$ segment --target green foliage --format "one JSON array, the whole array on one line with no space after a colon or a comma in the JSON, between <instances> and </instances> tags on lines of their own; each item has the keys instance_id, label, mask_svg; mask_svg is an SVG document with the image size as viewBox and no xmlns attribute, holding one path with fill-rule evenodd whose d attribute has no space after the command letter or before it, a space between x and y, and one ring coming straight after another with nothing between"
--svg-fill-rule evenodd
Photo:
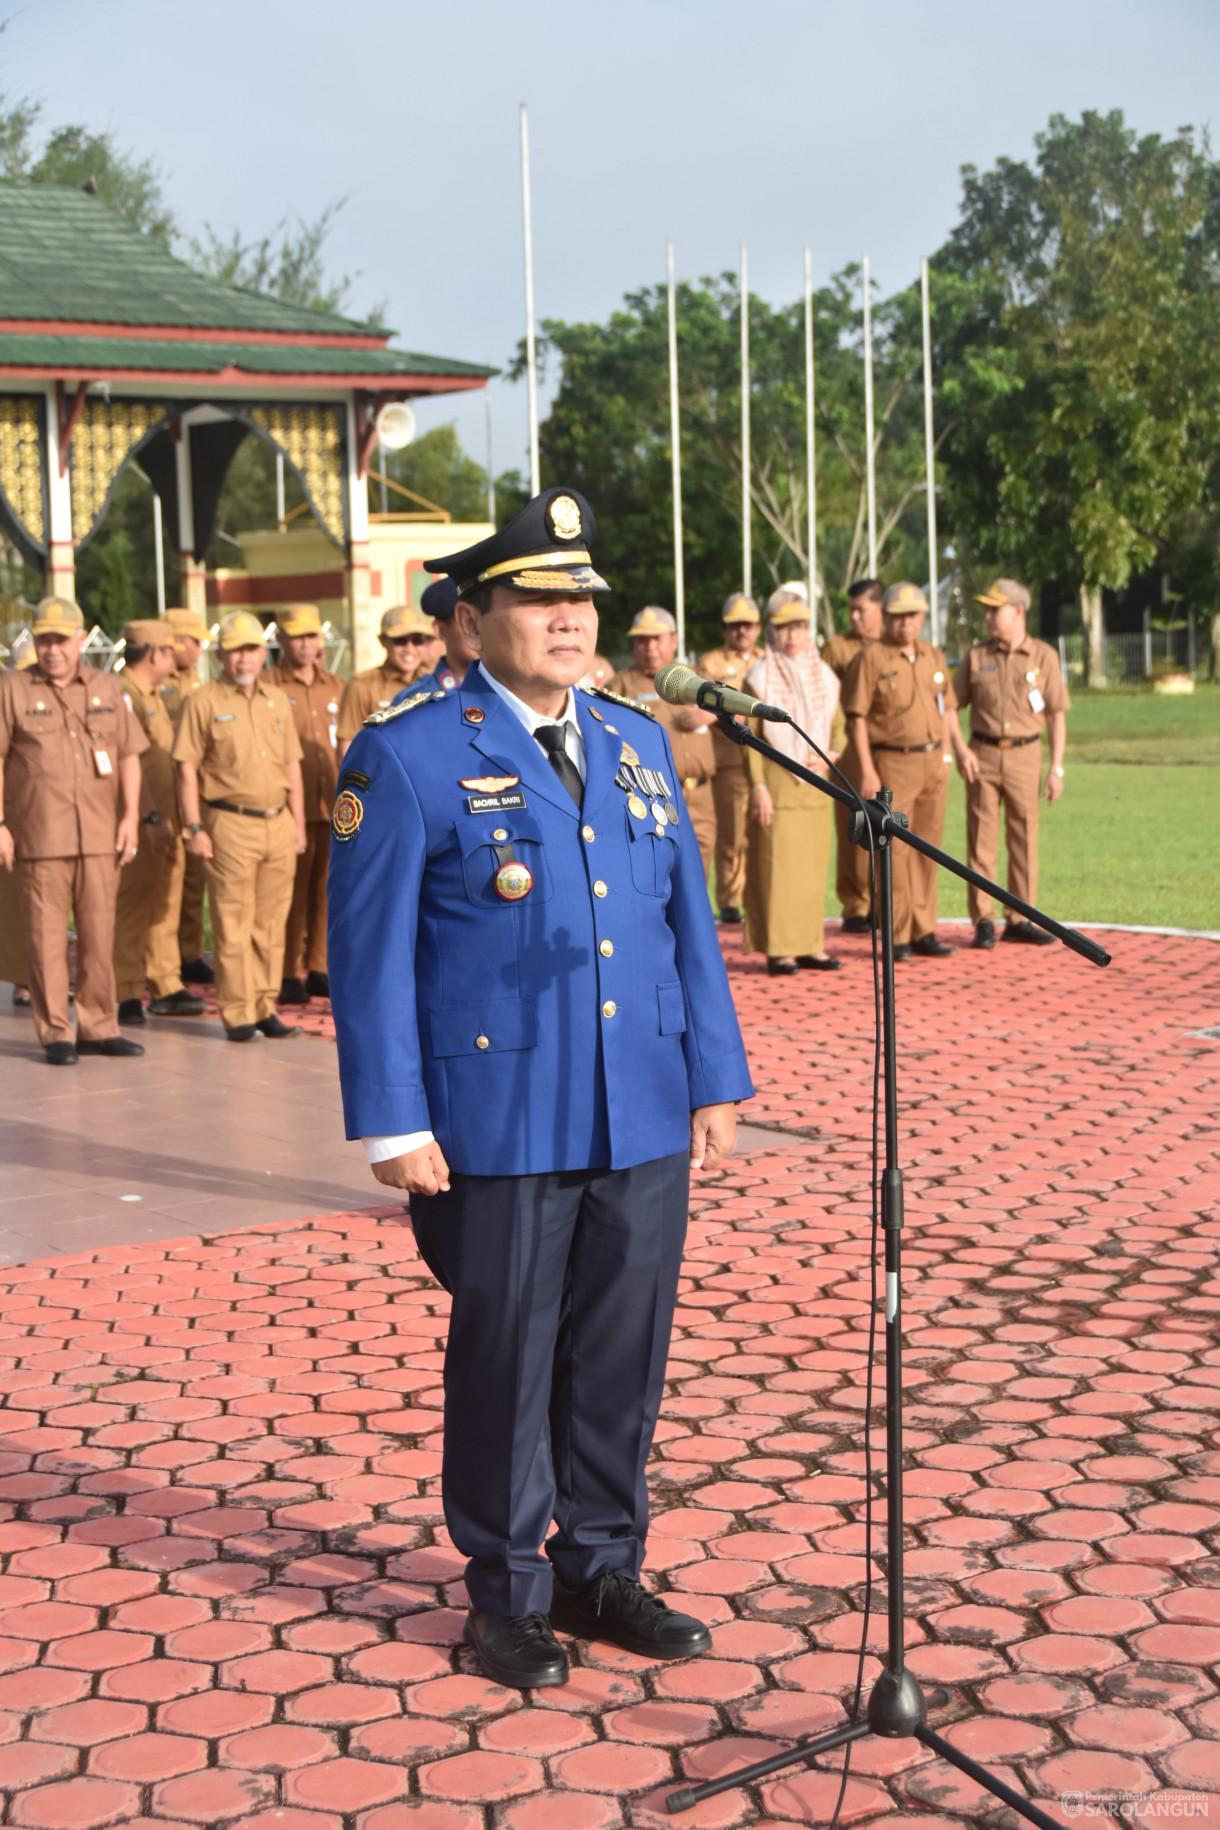
<instances>
[{"instance_id":1,"label":"green foliage","mask_svg":"<svg viewBox=\"0 0 1220 1830\"><path fill-rule=\"evenodd\" d=\"M372 465L393 481L447 510L456 521L481 521L487 518L487 470L462 450L455 424L447 423L423 433L407 447L395 452L376 452ZM389 512L411 512L416 505L391 490L386 493ZM370 498L375 511L380 508L379 484L373 481Z\"/></svg>"},{"instance_id":2,"label":"green foliage","mask_svg":"<svg viewBox=\"0 0 1220 1830\"><path fill-rule=\"evenodd\" d=\"M324 261L324 246L344 199L329 204L311 223L297 218L293 227L283 220L267 235L246 242L235 228L221 235L211 224L205 224L202 238L190 237L190 258L196 267L223 281L255 291L269 293L291 303L338 310L351 290L354 276L329 277Z\"/></svg>"},{"instance_id":3,"label":"green foliage","mask_svg":"<svg viewBox=\"0 0 1220 1830\"><path fill-rule=\"evenodd\" d=\"M121 474L100 532L76 553L77 597L89 622L98 621L108 634L119 635L123 622L134 616L155 616L157 602L152 491L141 474L130 466ZM167 603L175 602L179 587L178 559L167 540L165 556Z\"/></svg>"},{"instance_id":4,"label":"green foliage","mask_svg":"<svg viewBox=\"0 0 1220 1830\"><path fill-rule=\"evenodd\" d=\"M253 431L240 444L230 464L221 493L214 533L204 559L209 569L240 569L244 563L240 536L245 531L276 528L277 521L276 454L269 442ZM284 466L285 513L290 515L304 500L304 491L290 463Z\"/></svg>"}]
</instances>

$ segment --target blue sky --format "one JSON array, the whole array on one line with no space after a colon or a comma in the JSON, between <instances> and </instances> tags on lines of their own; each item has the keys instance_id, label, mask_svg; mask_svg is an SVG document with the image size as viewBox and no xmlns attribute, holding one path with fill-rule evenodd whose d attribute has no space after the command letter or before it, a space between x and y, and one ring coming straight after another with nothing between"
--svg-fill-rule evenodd
<instances>
[{"instance_id":1,"label":"blue sky","mask_svg":"<svg viewBox=\"0 0 1220 1830\"><path fill-rule=\"evenodd\" d=\"M0 41L0 88L42 98L50 122L83 121L160 160L179 221L259 234L293 211L308 217L346 196L331 247L336 268L359 273L351 304L361 309L383 299L406 347L503 365L523 329L517 104L531 104L538 315L603 318L628 289L663 278L665 236L675 237L679 274L690 277L735 266L739 241L749 243L752 290L779 302L799 295L803 244L811 243L818 280L867 250L883 291L908 282L955 221L962 163L1028 156L1050 113L1119 108L1143 132L1211 122L1220 60L1220 6L1205 0L1041 0L1001 7L984 0L875 0L867 7L811 1L618 0L612 5L452 0L338 7L326 0L209 0L204 8L153 0L9 0L9 28ZM524 389L500 382L492 387L496 469L524 460ZM426 406L424 425L455 417L468 448L484 456L484 407L476 400Z\"/></svg>"}]
</instances>

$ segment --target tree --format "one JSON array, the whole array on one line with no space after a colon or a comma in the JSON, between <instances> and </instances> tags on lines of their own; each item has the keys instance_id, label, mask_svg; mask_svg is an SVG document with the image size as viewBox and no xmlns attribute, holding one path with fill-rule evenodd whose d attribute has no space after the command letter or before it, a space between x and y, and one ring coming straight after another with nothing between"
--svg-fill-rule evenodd
<instances>
[{"instance_id":1,"label":"tree","mask_svg":"<svg viewBox=\"0 0 1220 1830\"><path fill-rule=\"evenodd\" d=\"M276 296L288 302L336 310L342 305L354 282L353 276L328 277L322 252L343 199L328 205L312 223L296 217L295 228L282 221L269 233L252 241L245 241L236 228L220 235L211 224L204 224L202 239L191 237L189 245L192 264L222 281ZM379 310L371 315L370 323L380 316Z\"/></svg>"},{"instance_id":2,"label":"tree","mask_svg":"<svg viewBox=\"0 0 1220 1830\"><path fill-rule=\"evenodd\" d=\"M422 434L408 446L396 452L377 452L373 466L404 487L447 510L456 521L484 521L487 516L487 474L485 468L462 450L455 424L447 423ZM410 512L414 504L390 491L388 495L388 509ZM374 500L379 485L374 482Z\"/></svg>"},{"instance_id":3,"label":"tree","mask_svg":"<svg viewBox=\"0 0 1220 1830\"><path fill-rule=\"evenodd\" d=\"M935 261L938 371L954 424L946 445L946 480L954 532L1021 576L1068 581L1080 590L1091 683L1104 679L1103 588L1122 589L1135 572L1165 557L1176 520L1199 500L1216 447L1217 184L1206 143L1186 128L1171 139L1136 135L1117 113L1086 113L1077 124L1055 115L1038 139L1035 167L1007 159L983 177L967 166L960 223Z\"/></svg>"},{"instance_id":4,"label":"tree","mask_svg":"<svg viewBox=\"0 0 1220 1830\"><path fill-rule=\"evenodd\" d=\"M168 247L177 233L163 194L163 177L159 166L153 158L140 159L119 147L113 133L96 133L81 125L64 125L51 131L40 147L36 143L36 130L42 114L42 104L0 92L0 174L8 178L21 178L36 183L77 186L92 182L99 197L116 209L135 227Z\"/></svg>"}]
</instances>

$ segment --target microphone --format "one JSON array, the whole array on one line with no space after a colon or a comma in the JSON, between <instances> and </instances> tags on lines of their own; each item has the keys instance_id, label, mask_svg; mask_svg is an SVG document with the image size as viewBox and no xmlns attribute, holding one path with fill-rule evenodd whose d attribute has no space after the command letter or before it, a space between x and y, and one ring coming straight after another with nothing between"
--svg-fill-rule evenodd
<instances>
[{"instance_id":1,"label":"microphone","mask_svg":"<svg viewBox=\"0 0 1220 1830\"><path fill-rule=\"evenodd\" d=\"M703 678L684 664L673 662L661 668L656 675L654 684L660 697L670 704L694 704L709 712L752 716L768 722L791 723L791 718L783 709L765 704L747 694Z\"/></svg>"}]
</instances>

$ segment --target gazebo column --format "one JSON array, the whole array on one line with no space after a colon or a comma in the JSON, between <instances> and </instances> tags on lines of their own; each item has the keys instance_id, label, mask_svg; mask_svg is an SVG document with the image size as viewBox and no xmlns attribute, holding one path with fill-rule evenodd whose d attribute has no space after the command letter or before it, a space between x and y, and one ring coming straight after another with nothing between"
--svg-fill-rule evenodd
<instances>
[{"instance_id":1,"label":"gazebo column","mask_svg":"<svg viewBox=\"0 0 1220 1830\"><path fill-rule=\"evenodd\" d=\"M47 390L46 425L47 453L47 496L48 518L46 546L45 585L47 594L75 600L75 543L73 538L71 488L66 452L61 453L59 394L53 383Z\"/></svg>"},{"instance_id":2,"label":"gazebo column","mask_svg":"<svg viewBox=\"0 0 1220 1830\"><path fill-rule=\"evenodd\" d=\"M349 541L347 584L354 672L374 665L382 658L370 592L369 526L366 469L362 462L362 429L358 423L354 400L349 398L347 406L347 478Z\"/></svg>"},{"instance_id":3,"label":"gazebo column","mask_svg":"<svg viewBox=\"0 0 1220 1830\"><path fill-rule=\"evenodd\" d=\"M189 426L183 418L174 425L179 542L180 600L182 607L197 612L207 621L206 570L204 564L195 558L195 532Z\"/></svg>"}]
</instances>

